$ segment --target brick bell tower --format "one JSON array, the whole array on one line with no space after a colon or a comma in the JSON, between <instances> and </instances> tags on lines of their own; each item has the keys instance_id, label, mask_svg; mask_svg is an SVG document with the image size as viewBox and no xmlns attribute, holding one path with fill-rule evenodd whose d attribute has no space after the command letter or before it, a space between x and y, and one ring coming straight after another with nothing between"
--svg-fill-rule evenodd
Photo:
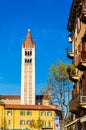
<instances>
[{"instance_id":1,"label":"brick bell tower","mask_svg":"<svg viewBox=\"0 0 86 130\"><path fill-rule=\"evenodd\" d=\"M22 63L21 67L22 65L21 72L21 104L35 105L35 45L32 39L31 34L29 28L28 31L26 38L26 41L22 43L22 61L21 65Z\"/></svg>"}]
</instances>

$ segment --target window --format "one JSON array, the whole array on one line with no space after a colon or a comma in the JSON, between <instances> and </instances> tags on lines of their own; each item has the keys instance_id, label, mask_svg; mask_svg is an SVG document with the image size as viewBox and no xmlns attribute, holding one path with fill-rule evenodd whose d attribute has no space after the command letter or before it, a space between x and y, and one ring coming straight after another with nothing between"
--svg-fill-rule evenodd
<instances>
[{"instance_id":1,"label":"window","mask_svg":"<svg viewBox=\"0 0 86 130\"><path fill-rule=\"evenodd\" d=\"M25 56L29 55L28 54L26 50L25 52Z\"/></svg>"},{"instance_id":2,"label":"window","mask_svg":"<svg viewBox=\"0 0 86 130\"><path fill-rule=\"evenodd\" d=\"M25 111L23 110L21 110L20 113L20 115L24 116L25 115Z\"/></svg>"},{"instance_id":3,"label":"window","mask_svg":"<svg viewBox=\"0 0 86 130\"><path fill-rule=\"evenodd\" d=\"M43 120L42 122L42 126L45 127L46 127L46 121Z\"/></svg>"},{"instance_id":4,"label":"window","mask_svg":"<svg viewBox=\"0 0 86 130\"><path fill-rule=\"evenodd\" d=\"M48 120L48 127L51 127L51 122L52 121Z\"/></svg>"},{"instance_id":5,"label":"window","mask_svg":"<svg viewBox=\"0 0 86 130\"><path fill-rule=\"evenodd\" d=\"M32 59L30 59L29 62L30 65L32 63Z\"/></svg>"},{"instance_id":6,"label":"window","mask_svg":"<svg viewBox=\"0 0 86 130\"><path fill-rule=\"evenodd\" d=\"M28 64L29 64L29 59L25 59L25 63Z\"/></svg>"},{"instance_id":7,"label":"window","mask_svg":"<svg viewBox=\"0 0 86 130\"><path fill-rule=\"evenodd\" d=\"M32 51L30 51L30 57L32 55Z\"/></svg>"},{"instance_id":8,"label":"window","mask_svg":"<svg viewBox=\"0 0 86 130\"><path fill-rule=\"evenodd\" d=\"M32 51L25 51L25 56L32 56Z\"/></svg>"},{"instance_id":9,"label":"window","mask_svg":"<svg viewBox=\"0 0 86 130\"><path fill-rule=\"evenodd\" d=\"M27 59L25 59L25 63L27 63Z\"/></svg>"},{"instance_id":10,"label":"window","mask_svg":"<svg viewBox=\"0 0 86 130\"><path fill-rule=\"evenodd\" d=\"M31 111L27 111L27 115L30 116L32 115L32 112Z\"/></svg>"},{"instance_id":11,"label":"window","mask_svg":"<svg viewBox=\"0 0 86 130\"><path fill-rule=\"evenodd\" d=\"M30 125L30 120L27 120L27 125Z\"/></svg>"},{"instance_id":12,"label":"window","mask_svg":"<svg viewBox=\"0 0 86 130\"><path fill-rule=\"evenodd\" d=\"M25 59L25 63L28 64L32 64L32 59Z\"/></svg>"},{"instance_id":13,"label":"window","mask_svg":"<svg viewBox=\"0 0 86 130\"><path fill-rule=\"evenodd\" d=\"M46 116L46 112L44 111L42 111L41 114L41 116Z\"/></svg>"},{"instance_id":14,"label":"window","mask_svg":"<svg viewBox=\"0 0 86 130\"><path fill-rule=\"evenodd\" d=\"M8 116L11 116L12 115L12 111L10 110L8 110L7 113Z\"/></svg>"},{"instance_id":15,"label":"window","mask_svg":"<svg viewBox=\"0 0 86 130\"><path fill-rule=\"evenodd\" d=\"M25 125L25 121L24 120L20 120L20 125Z\"/></svg>"},{"instance_id":16,"label":"window","mask_svg":"<svg viewBox=\"0 0 86 130\"><path fill-rule=\"evenodd\" d=\"M52 116L52 112L47 112L47 116Z\"/></svg>"},{"instance_id":17,"label":"window","mask_svg":"<svg viewBox=\"0 0 86 130\"><path fill-rule=\"evenodd\" d=\"M8 125L11 125L11 120L8 120Z\"/></svg>"}]
</instances>

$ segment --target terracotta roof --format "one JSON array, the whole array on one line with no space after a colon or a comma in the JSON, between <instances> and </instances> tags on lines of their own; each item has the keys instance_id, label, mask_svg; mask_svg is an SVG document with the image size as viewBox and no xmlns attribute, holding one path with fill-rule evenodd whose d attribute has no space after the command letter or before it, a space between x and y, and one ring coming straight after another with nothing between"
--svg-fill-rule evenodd
<instances>
[{"instance_id":1,"label":"terracotta roof","mask_svg":"<svg viewBox=\"0 0 86 130\"><path fill-rule=\"evenodd\" d=\"M23 105L9 104L5 104L5 108L10 109L25 109L36 110L40 109L38 110L58 110L49 106L37 105Z\"/></svg>"},{"instance_id":2,"label":"terracotta roof","mask_svg":"<svg viewBox=\"0 0 86 130\"><path fill-rule=\"evenodd\" d=\"M1 98L4 99L20 99L20 95L1 95Z\"/></svg>"},{"instance_id":3,"label":"terracotta roof","mask_svg":"<svg viewBox=\"0 0 86 130\"><path fill-rule=\"evenodd\" d=\"M4 99L14 99L14 100L22 98L19 96L21 95L1 95L1 98ZM47 95L42 96L44 95L36 95L36 99L45 99L45 100L49 99L49 96Z\"/></svg>"},{"instance_id":4,"label":"terracotta roof","mask_svg":"<svg viewBox=\"0 0 86 130\"><path fill-rule=\"evenodd\" d=\"M3 101L0 100L0 105L4 105Z\"/></svg>"},{"instance_id":5,"label":"terracotta roof","mask_svg":"<svg viewBox=\"0 0 86 130\"><path fill-rule=\"evenodd\" d=\"M32 37L29 29L26 37L26 41L24 43L23 41L22 47L26 47L33 48L35 45L32 39Z\"/></svg>"}]
</instances>

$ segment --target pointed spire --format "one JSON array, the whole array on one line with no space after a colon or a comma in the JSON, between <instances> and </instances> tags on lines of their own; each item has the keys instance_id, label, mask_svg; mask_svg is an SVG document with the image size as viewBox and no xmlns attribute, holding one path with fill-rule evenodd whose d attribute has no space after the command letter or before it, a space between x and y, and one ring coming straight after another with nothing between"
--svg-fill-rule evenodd
<instances>
[{"instance_id":1,"label":"pointed spire","mask_svg":"<svg viewBox=\"0 0 86 130\"><path fill-rule=\"evenodd\" d=\"M34 43L32 39L31 32L30 34L30 29L28 29L28 33L27 34L25 43L25 47L31 48L34 47Z\"/></svg>"}]
</instances>

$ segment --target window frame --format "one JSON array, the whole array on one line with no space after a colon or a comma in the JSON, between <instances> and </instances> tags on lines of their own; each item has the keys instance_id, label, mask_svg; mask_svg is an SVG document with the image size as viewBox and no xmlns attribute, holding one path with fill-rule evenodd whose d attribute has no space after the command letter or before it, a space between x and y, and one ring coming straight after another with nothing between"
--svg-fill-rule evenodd
<instances>
[{"instance_id":1,"label":"window frame","mask_svg":"<svg viewBox=\"0 0 86 130\"><path fill-rule=\"evenodd\" d=\"M10 125L11 125L11 121L12 120L8 119L7 124Z\"/></svg>"},{"instance_id":2,"label":"window frame","mask_svg":"<svg viewBox=\"0 0 86 130\"><path fill-rule=\"evenodd\" d=\"M31 120L27 120L26 123L28 125L30 125Z\"/></svg>"},{"instance_id":3,"label":"window frame","mask_svg":"<svg viewBox=\"0 0 86 130\"><path fill-rule=\"evenodd\" d=\"M44 120L42 120L42 127L46 127L46 121Z\"/></svg>"},{"instance_id":4,"label":"window frame","mask_svg":"<svg viewBox=\"0 0 86 130\"><path fill-rule=\"evenodd\" d=\"M48 111L47 114L47 116L52 116L52 112L50 111Z\"/></svg>"},{"instance_id":5,"label":"window frame","mask_svg":"<svg viewBox=\"0 0 86 130\"><path fill-rule=\"evenodd\" d=\"M20 121L20 125L25 125L25 120L21 119Z\"/></svg>"},{"instance_id":6,"label":"window frame","mask_svg":"<svg viewBox=\"0 0 86 130\"><path fill-rule=\"evenodd\" d=\"M27 116L32 116L32 111L28 110L27 112Z\"/></svg>"},{"instance_id":7,"label":"window frame","mask_svg":"<svg viewBox=\"0 0 86 130\"><path fill-rule=\"evenodd\" d=\"M51 122L52 121L48 120L48 125L49 129L51 126Z\"/></svg>"},{"instance_id":8,"label":"window frame","mask_svg":"<svg viewBox=\"0 0 86 130\"><path fill-rule=\"evenodd\" d=\"M7 115L10 116L12 115L12 110L7 110Z\"/></svg>"},{"instance_id":9,"label":"window frame","mask_svg":"<svg viewBox=\"0 0 86 130\"><path fill-rule=\"evenodd\" d=\"M20 111L20 116L25 116L25 111L23 110Z\"/></svg>"},{"instance_id":10,"label":"window frame","mask_svg":"<svg viewBox=\"0 0 86 130\"><path fill-rule=\"evenodd\" d=\"M46 111L41 111L41 116L46 116Z\"/></svg>"}]
</instances>

